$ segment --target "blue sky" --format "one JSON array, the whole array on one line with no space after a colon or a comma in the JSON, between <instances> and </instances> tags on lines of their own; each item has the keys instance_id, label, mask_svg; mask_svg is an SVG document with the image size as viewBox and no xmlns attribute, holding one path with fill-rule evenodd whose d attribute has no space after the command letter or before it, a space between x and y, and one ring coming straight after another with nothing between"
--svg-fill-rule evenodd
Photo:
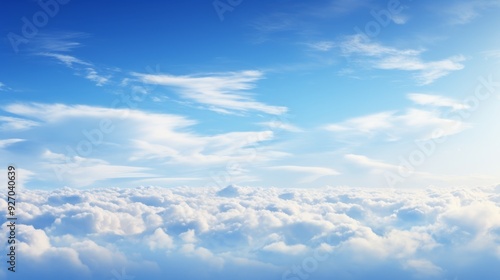
<instances>
[{"instance_id":1,"label":"blue sky","mask_svg":"<svg viewBox=\"0 0 500 280\"><path fill-rule=\"evenodd\" d=\"M21 0L2 2L0 12L0 166L14 165L17 170L16 239L17 271L14 275L2 266L0 279L241 279L283 280L326 279L431 279L442 280L495 279L500 257L500 158L498 121L500 109L500 43L499 0L456 1L366 0L272 1L226 0L188 1L131 1ZM7 216L7 191L0 192L0 212ZM6 221L0 229L4 237L11 234Z\"/></svg>"},{"instance_id":2,"label":"blue sky","mask_svg":"<svg viewBox=\"0 0 500 280\"><path fill-rule=\"evenodd\" d=\"M497 143L500 131L494 120L498 118L500 42L497 29L499 3L495 1L364 1L317 1L313 4L297 1L167 2L107 1L103 3L92 1L45 2L19 1L3 3L1 31L4 35L0 49L3 66L0 70L0 160L4 166L11 163L21 169L22 184L30 188L137 186L225 186L231 183L250 186L317 186L390 187L479 186L499 183L498 162L500 154Z\"/></svg>"}]
</instances>

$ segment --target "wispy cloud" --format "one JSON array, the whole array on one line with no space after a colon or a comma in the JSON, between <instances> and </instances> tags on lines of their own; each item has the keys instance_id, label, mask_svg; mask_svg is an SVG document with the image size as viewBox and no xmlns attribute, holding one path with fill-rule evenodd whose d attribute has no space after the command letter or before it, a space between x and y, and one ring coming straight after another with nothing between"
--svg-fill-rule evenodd
<instances>
[{"instance_id":1,"label":"wispy cloud","mask_svg":"<svg viewBox=\"0 0 500 280\"><path fill-rule=\"evenodd\" d=\"M391 18L394 23L400 25L408 23L409 17L410 16L404 15L400 13L401 14L391 14Z\"/></svg>"},{"instance_id":2,"label":"wispy cloud","mask_svg":"<svg viewBox=\"0 0 500 280\"><path fill-rule=\"evenodd\" d=\"M295 41L307 42L311 39L311 35L317 35L322 28L319 23L326 23L330 24L331 18L338 18L346 16L359 9L369 7L371 3L361 0L329 0L317 2L314 6L304 2L289 3L285 6L281 6L280 11L261 14L252 20L250 25L255 31L255 39L256 43L260 43L277 39L284 40L288 40L293 37ZM327 41L322 42L314 42L310 45L306 44L309 47L318 51L325 51L332 48Z\"/></svg>"},{"instance_id":3,"label":"wispy cloud","mask_svg":"<svg viewBox=\"0 0 500 280\"><path fill-rule=\"evenodd\" d=\"M420 179L430 179L440 181L457 183L458 182L467 180L473 177L478 178L482 176L474 175L465 175L461 176L457 175L448 175L434 174L429 172L419 171L413 170L411 166L405 166L401 164L392 164L384 162L385 161L370 158L364 155L352 154L347 154L343 156L347 160L358 165L369 169L371 173L376 174L383 174L387 172L390 172L395 175L400 173L409 174Z\"/></svg>"},{"instance_id":4,"label":"wispy cloud","mask_svg":"<svg viewBox=\"0 0 500 280\"><path fill-rule=\"evenodd\" d=\"M311 49L316 51L320 51L325 52L330 50L334 48L335 47L335 43L332 41L317 41L319 42L307 43L306 42L306 46L307 46Z\"/></svg>"},{"instance_id":5,"label":"wispy cloud","mask_svg":"<svg viewBox=\"0 0 500 280\"><path fill-rule=\"evenodd\" d=\"M292 132L300 132L304 131L300 128L292 124L286 122L280 121L270 121L266 122L262 122L258 123L260 125L268 128L272 130L282 130Z\"/></svg>"},{"instance_id":6,"label":"wispy cloud","mask_svg":"<svg viewBox=\"0 0 500 280\"><path fill-rule=\"evenodd\" d=\"M109 76L105 76L101 75L96 71L95 66L91 63L80 59L74 56L66 54L46 52L37 54L39 55L53 58L62 63L69 68L74 70L76 75L80 75L85 77L87 79L96 83L96 86L101 86L105 84L109 81Z\"/></svg>"},{"instance_id":7,"label":"wispy cloud","mask_svg":"<svg viewBox=\"0 0 500 280\"><path fill-rule=\"evenodd\" d=\"M292 14L288 13L281 12L279 13L274 13L262 16L254 20L251 25L255 29L263 34L268 34L286 31L294 30L297 26L300 21L297 15Z\"/></svg>"},{"instance_id":8,"label":"wispy cloud","mask_svg":"<svg viewBox=\"0 0 500 280\"><path fill-rule=\"evenodd\" d=\"M0 91L5 91L9 89L4 83L0 82Z\"/></svg>"},{"instance_id":9,"label":"wispy cloud","mask_svg":"<svg viewBox=\"0 0 500 280\"><path fill-rule=\"evenodd\" d=\"M87 72L87 74L85 77L90 80L96 82L97 87L98 86L101 86L107 83L109 79L109 78L98 74L95 69L88 67L90 68L86 68Z\"/></svg>"},{"instance_id":10,"label":"wispy cloud","mask_svg":"<svg viewBox=\"0 0 500 280\"><path fill-rule=\"evenodd\" d=\"M25 139L11 138L13 139L0 139L0 149L2 149L10 145L21 142L25 141Z\"/></svg>"},{"instance_id":11,"label":"wispy cloud","mask_svg":"<svg viewBox=\"0 0 500 280\"><path fill-rule=\"evenodd\" d=\"M421 109L409 108L405 112L391 111L387 111L359 117L352 118L342 122L325 126L325 129L331 131L344 135L359 136L374 136L380 134L385 135L390 140L397 140L404 135L414 134L417 139L427 139L456 134L466 129L468 125L461 121L443 117L441 112L434 110L430 111ZM408 94L409 99L417 104L436 107L448 107L457 110L467 109L468 107L455 100L441 96L424 94Z\"/></svg>"},{"instance_id":12,"label":"wispy cloud","mask_svg":"<svg viewBox=\"0 0 500 280\"><path fill-rule=\"evenodd\" d=\"M396 171L398 170L398 166L386 163L382 161L369 158L367 156L354 154L345 154L344 158L359 165L371 168L375 170L375 171L380 170L387 170Z\"/></svg>"},{"instance_id":13,"label":"wispy cloud","mask_svg":"<svg viewBox=\"0 0 500 280\"><path fill-rule=\"evenodd\" d=\"M459 1L453 2L450 6L440 9L450 16L448 21L452 24L466 24L472 21L476 18L480 16L486 9L496 8L500 8L500 2L496 0L482 0L480 1Z\"/></svg>"},{"instance_id":14,"label":"wispy cloud","mask_svg":"<svg viewBox=\"0 0 500 280\"><path fill-rule=\"evenodd\" d=\"M142 167L119 165L114 165L102 159L89 158L78 156L69 157L68 155L55 153L47 149L42 155L43 166L49 171L54 171L59 180L63 181L74 187L88 186L98 181L109 179L132 178L147 178L156 177L158 176L148 172L150 169L146 167Z\"/></svg>"},{"instance_id":15,"label":"wispy cloud","mask_svg":"<svg viewBox=\"0 0 500 280\"><path fill-rule=\"evenodd\" d=\"M109 108L81 105L26 103L14 103L2 107L4 111L19 116L16 120L27 118L35 120L37 125L42 128L46 139L45 143L40 143L38 149L49 149L51 153L45 155L46 168L57 168L69 171L63 174L79 177L84 175L79 169L86 170L91 174L91 165L100 166L110 174L117 174L118 178L125 178L121 172L131 172L133 178L155 173L157 178L165 177L173 172L170 168L166 170L157 167L167 165L177 168L184 165L184 169L179 169L182 174L179 178L184 177L189 178L190 174L184 174L187 166L203 169L223 166L225 168L228 163L235 162L242 166L250 162L261 163L281 158L286 154L272 149L266 142L275 138L273 131L268 129L261 131L236 131L209 135L196 133L190 128L198 122L182 116L169 114L153 113L137 110ZM85 184L110 178L99 172L82 180ZM79 146L83 142L87 143L86 152L78 152ZM128 166L132 165L152 167L154 171ZM53 162L46 155L65 155L65 158L52 158ZM75 126L75 123L88 125L84 131ZM76 185L78 183L69 177L63 177L64 180ZM102 122L107 123L108 129L99 130ZM29 130L23 138L31 140ZM30 129L33 125L26 124L24 129ZM97 157L89 162L91 157ZM245 174L235 174L241 177ZM81 163L85 168L81 169ZM128 161L129 165L123 164Z\"/></svg>"},{"instance_id":16,"label":"wispy cloud","mask_svg":"<svg viewBox=\"0 0 500 280\"><path fill-rule=\"evenodd\" d=\"M403 136L414 134L416 138L422 140L452 135L465 130L468 126L461 121L452 119L442 118L438 112L415 109L408 109L405 113L385 112L360 117L347 120L343 122L326 126L325 129L345 135L360 136L374 136L380 134L385 135L389 141L398 140Z\"/></svg>"},{"instance_id":17,"label":"wispy cloud","mask_svg":"<svg viewBox=\"0 0 500 280\"><path fill-rule=\"evenodd\" d=\"M21 118L12 117L4 116L0 116L0 130L24 130L39 125L39 123L32 120L25 119Z\"/></svg>"},{"instance_id":18,"label":"wispy cloud","mask_svg":"<svg viewBox=\"0 0 500 280\"><path fill-rule=\"evenodd\" d=\"M133 140L133 153L129 160L158 160L191 166L214 165L226 164L228 162L238 162L245 163L250 161L257 162L265 161L282 155L268 151L261 147L261 153L257 154L252 147L258 144L273 139L273 135L272 131L264 131L262 132L234 132L211 136L202 136L190 134L182 134L178 133L169 137L176 136L176 139L167 139L167 137L159 137L154 141L147 139L139 139Z\"/></svg>"},{"instance_id":19,"label":"wispy cloud","mask_svg":"<svg viewBox=\"0 0 500 280\"><path fill-rule=\"evenodd\" d=\"M491 58L500 61L500 50L488 50L490 51L486 51L482 52L485 58Z\"/></svg>"},{"instance_id":20,"label":"wispy cloud","mask_svg":"<svg viewBox=\"0 0 500 280\"><path fill-rule=\"evenodd\" d=\"M33 52L52 52L63 53L72 51L77 48L83 46L79 41L85 38L89 37L89 35L85 33L79 32L55 32L47 33L39 33L35 38L31 39L32 46L31 47Z\"/></svg>"},{"instance_id":21,"label":"wispy cloud","mask_svg":"<svg viewBox=\"0 0 500 280\"><path fill-rule=\"evenodd\" d=\"M389 129L393 127L391 120L395 112L382 112L375 114L353 118L341 123L328 125L325 129L336 132L351 131L358 131L362 133L370 133L381 130Z\"/></svg>"},{"instance_id":22,"label":"wispy cloud","mask_svg":"<svg viewBox=\"0 0 500 280\"><path fill-rule=\"evenodd\" d=\"M74 64L78 64L87 66L91 66L91 64L75 57L70 55L57 53L43 52L44 53L39 53L39 55L49 57L55 58L55 59L64 64L68 67L73 68Z\"/></svg>"},{"instance_id":23,"label":"wispy cloud","mask_svg":"<svg viewBox=\"0 0 500 280\"><path fill-rule=\"evenodd\" d=\"M449 98L441 96L436 95L413 93L408 95L408 98L417 104L423 105L427 105L439 107L448 107L454 110L459 110L468 109L469 107L462 102Z\"/></svg>"},{"instance_id":24,"label":"wispy cloud","mask_svg":"<svg viewBox=\"0 0 500 280\"><path fill-rule=\"evenodd\" d=\"M354 0L329 0L323 5L316 5L311 8L310 15L321 18L327 18L336 17L349 14L361 8L365 8L370 5L370 1Z\"/></svg>"},{"instance_id":25,"label":"wispy cloud","mask_svg":"<svg viewBox=\"0 0 500 280\"><path fill-rule=\"evenodd\" d=\"M339 175L341 173L334 169L325 167L309 166L283 165L285 166L276 166L268 167L268 169L273 170L280 170L295 173L301 173L312 174L306 177L299 182L301 183L307 183L312 182L320 178L327 176L334 176Z\"/></svg>"},{"instance_id":26,"label":"wispy cloud","mask_svg":"<svg viewBox=\"0 0 500 280\"><path fill-rule=\"evenodd\" d=\"M454 71L460 70L464 68L462 62L466 59L460 55L450 57L446 59L434 61L424 61L420 56L424 50L404 49L398 49L389 47L376 43L372 42L360 35L353 35L346 38L340 45L340 49L344 55L353 57L359 60L365 67L367 62L370 68L389 70L398 70L415 72L415 77L420 84L425 85L430 84L442 77Z\"/></svg>"},{"instance_id":27,"label":"wispy cloud","mask_svg":"<svg viewBox=\"0 0 500 280\"><path fill-rule=\"evenodd\" d=\"M287 111L287 107L272 106L256 101L251 97L248 91L254 88L257 81L263 78L263 73L259 71L242 71L238 72L230 72L210 74L178 76L172 75L163 75L132 73L144 83L162 85L175 88L180 95L184 98L206 106L210 110L218 112L232 113L236 113L252 111L260 111L268 114L279 115Z\"/></svg>"},{"instance_id":28,"label":"wispy cloud","mask_svg":"<svg viewBox=\"0 0 500 280\"><path fill-rule=\"evenodd\" d=\"M33 41L33 54L52 58L63 64L74 71L76 75L82 76L91 81L95 82L97 87L106 84L109 80L109 76L105 76L98 73L96 66L89 62L76 57L75 55L68 54L82 45L77 41L88 36L82 33L70 33L66 32L64 33L59 33L45 34Z\"/></svg>"}]
</instances>

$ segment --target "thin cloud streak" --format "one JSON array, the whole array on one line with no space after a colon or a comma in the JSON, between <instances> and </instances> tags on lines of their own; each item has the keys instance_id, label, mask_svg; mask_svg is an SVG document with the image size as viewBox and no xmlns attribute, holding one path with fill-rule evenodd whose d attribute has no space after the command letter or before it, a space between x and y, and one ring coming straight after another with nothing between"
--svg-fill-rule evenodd
<instances>
[{"instance_id":1,"label":"thin cloud streak","mask_svg":"<svg viewBox=\"0 0 500 280\"><path fill-rule=\"evenodd\" d=\"M352 35L343 40L340 45L341 52L346 56L351 56L357 59L364 65L368 64L372 68L386 70L398 70L415 72L414 76L420 85L427 85L433 83L438 79L447 75L454 71L460 70L465 67L461 62L465 61L465 57L461 55L452 56L446 59L434 61L425 61L419 56L425 51L410 49L398 49L389 47L369 41L361 35Z\"/></svg>"},{"instance_id":2,"label":"thin cloud streak","mask_svg":"<svg viewBox=\"0 0 500 280\"><path fill-rule=\"evenodd\" d=\"M241 71L239 72L228 72L215 74L191 75L186 76L164 75L160 75L133 73L133 75L137 77L144 83L160 85L171 87L184 98L206 106L210 110L218 112L235 113L253 111L257 111L273 115L280 115L287 112L287 107L273 106L258 102L253 99L248 91L255 88L255 83L259 80L263 78L263 73L259 71Z\"/></svg>"}]
</instances>

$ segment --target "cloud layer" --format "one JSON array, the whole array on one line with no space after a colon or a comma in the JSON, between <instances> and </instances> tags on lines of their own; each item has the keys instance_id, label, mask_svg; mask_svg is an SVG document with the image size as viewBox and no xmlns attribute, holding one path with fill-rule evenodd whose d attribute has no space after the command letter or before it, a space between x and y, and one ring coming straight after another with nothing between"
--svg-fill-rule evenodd
<instances>
[{"instance_id":1,"label":"cloud layer","mask_svg":"<svg viewBox=\"0 0 500 280\"><path fill-rule=\"evenodd\" d=\"M18 207L19 215L17 253L23 261L18 263L18 279L47 279L51 277L78 279L333 279L492 279L497 276L497 264L500 259L500 186L470 189L439 189L415 190L331 188L313 189L270 189L232 186L224 189L206 188L181 188L167 189L151 187L78 190L67 188L52 191L22 190ZM7 209L4 196L0 201L0 209ZM2 230L5 237L8 228L4 225ZM0 279L7 279L3 270Z\"/></svg>"}]
</instances>

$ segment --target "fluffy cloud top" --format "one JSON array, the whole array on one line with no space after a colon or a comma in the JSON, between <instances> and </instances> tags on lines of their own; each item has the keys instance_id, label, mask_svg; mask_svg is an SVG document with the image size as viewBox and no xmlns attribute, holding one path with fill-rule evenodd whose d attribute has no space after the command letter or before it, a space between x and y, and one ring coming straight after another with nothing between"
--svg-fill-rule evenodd
<instances>
[{"instance_id":1,"label":"fluffy cloud top","mask_svg":"<svg viewBox=\"0 0 500 280\"><path fill-rule=\"evenodd\" d=\"M315 189L268 189L230 186L232 196L221 195L221 189L184 187L169 189L151 187L78 190L67 188L51 191L24 190L19 196L17 235L17 253L20 260L16 274L22 279L45 279L62 276L73 279L330 279L484 279L493 279L498 275L497 264L500 259L500 187L449 190L439 189L418 190L329 188ZM0 209L7 209L4 197L0 201ZM2 230L6 236L8 230L4 223ZM0 279L7 279L4 272Z\"/></svg>"}]
</instances>

